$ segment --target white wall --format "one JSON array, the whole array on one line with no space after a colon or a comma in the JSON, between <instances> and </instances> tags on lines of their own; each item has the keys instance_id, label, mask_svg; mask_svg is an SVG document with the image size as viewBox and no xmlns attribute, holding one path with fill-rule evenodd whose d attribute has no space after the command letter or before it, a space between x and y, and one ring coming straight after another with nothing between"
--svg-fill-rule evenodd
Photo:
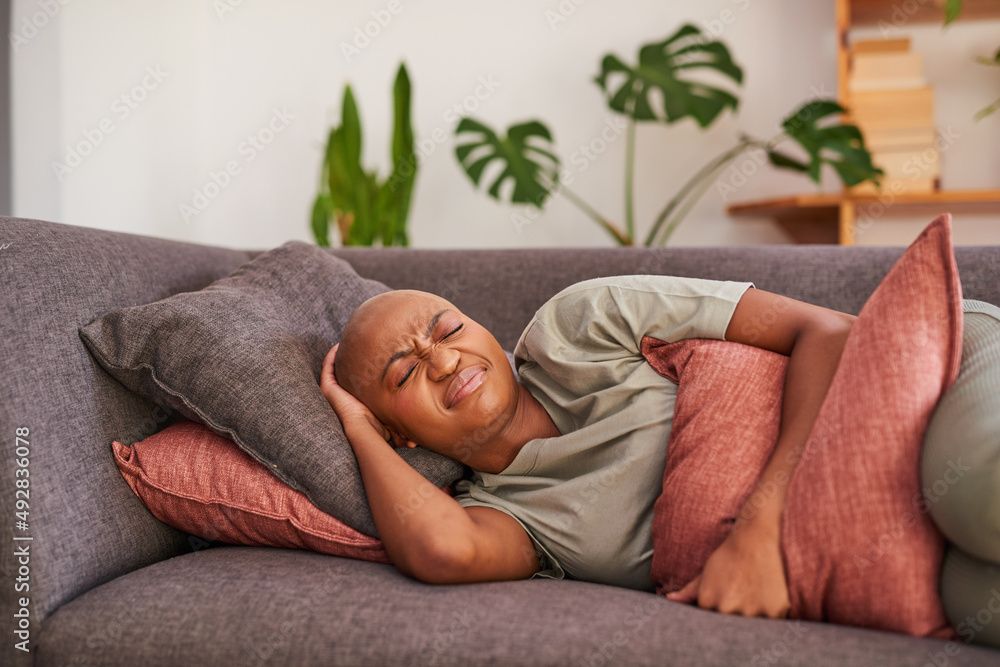
<instances>
[{"instance_id":1,"label":"white wall","mask_svg":"<svg viewBox=\"0 0 1000 667\"><path fill-rule=\"evenodd\" d=\"M425 144L409 226L414 247L608 246L613 243L600 228L563 199L554 200L533 224L518 227L513 220L518 210L474 190L454 158L454 105L497 128L537 117L553 130L563 162L574 172L573 189L611 219L622 220L624 135L616 135L593 162L572 159L580 147L597 141L612 115L593 82L602 56L612 51L631 63L640 44L664 38L687 20L717 30L747 74L738 116L725 116L705 133L688 121L675 127L640 125L637 152L637 225L642 231L691 172L734 143L739 130L764 138L776 133L781 117L817 94L836 95L833 2L752 2L748 0L710 0L696 4L650 1L516 0L489 3L446 0L356 2L309 0L265 3L248 0L92 0L61 5L59 0L14 0L11 26L16 34L32 22L44 24L13 53L14 207L15 215L237 248L269 248L291 239L312 240L307 220L317 186L320 151L330 124L338 117L344 83L351 82L363 117L365 165L387 173L391 117L391 83L400 59L405 59L414 87L415 133ZM939 124L959 127L963 137L944 158L946 187L995 187L1000 179L1000 163L995 150L1000 116L971 126L971 115L998 94L998 73L963 60L971 53L993 53L997 22L955 25L942 40L931 26L915 28L917 48L960 49L959 56L928 57L938 94ZM783 233L767 221L730 220L718 190L711 189L674 236L674 245L716 245L788 242ZM815 190L805 177L760 168L729 201ZM185 221L180 211L230 163L240 170L201 213ZM390 19L359 53L346 57L342 49L374 20L373 14ZM885 242L881 220L859 242ZM71 148L101 140L77 165ZM972 242L1000 242L985 224ZM245 142L252 134L272 141L258 151ZM889 243L909 242L899 227L887 235ZM76 165L58 177L52 164ZM823 186L836 190L836 181L827 173Z\"/></svg>"}]
</instances>

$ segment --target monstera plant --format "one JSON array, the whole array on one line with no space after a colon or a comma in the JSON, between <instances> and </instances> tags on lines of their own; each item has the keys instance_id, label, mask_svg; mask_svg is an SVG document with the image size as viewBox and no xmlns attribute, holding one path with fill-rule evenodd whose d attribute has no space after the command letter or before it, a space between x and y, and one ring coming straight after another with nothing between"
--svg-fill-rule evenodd
<instances>
[{"instance_id":1,"label":"monstera plant","mask_svg":"<svg viewBox=\"0 0 1000 667\"><path fill-rule=\"evenodd\" d=\"M736 111L739 101L731 88L742 84L744 74L722 42L708 38L689 23L664 40L641 46L636 65L629 65L613 54L605 55L595 82L603 91L609 108L626 117L625 208L624 225L611 222L567 187L549 128L537 120L510 126L504 137L477 120L465 116L456 127L456 158L476 186L486 177L487 166L497 160L503 167L493 171L489 195L500 201L503 187L510 202L542 208L547 200L557 193L576 205L622 245L637 245L634 215L634 163L636 122L672 124L691 117L702 129L709 127L725 110ZM644 245L664 245L691 208L731 162L750 149L764 149L772 166L805 173L818 184L823 164L829 164L848 187L866 180L876 180L882 171L874 166L857 126L825 122L845 110L832 100L814 100L805 104L784 119L781 132L765 141L743 135L734 147L709 161L684 184L652 223L644 238ZM699 70L711 70L727 82L723 87L703 82L692 76ZM777 146L787 141L796 142L804 158L777 151ZM504 188L508 180L514 185Z\"/></svg>"},{"instance_id":2,"label":"monstera plant","mask_svg":"<svg viewBox=\"0 0 1000 667\"><path fill-rule=\"evenodd\" d=\"M329 228L334 225L339 231L342 245L372 245L378 239L382 245L408 245L406 226L417 168L411 119L411 87L405 65L400 64L393 88L394 106L394 120L391 153L394 168L384 180L380 180L375 171L366 171L361 164L362 130L359 114L350 85L345 86L342 104L341 124L330 130L323 158L319 191L312 209L311 227L318 246L329 246Z\"/></svg>"}]
</instances>

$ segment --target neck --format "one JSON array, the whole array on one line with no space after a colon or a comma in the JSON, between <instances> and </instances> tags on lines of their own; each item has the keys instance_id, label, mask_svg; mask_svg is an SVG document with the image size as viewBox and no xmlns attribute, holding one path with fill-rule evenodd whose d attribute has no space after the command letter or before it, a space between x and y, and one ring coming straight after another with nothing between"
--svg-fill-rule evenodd
<instances>
[{"instance_id":1,"label":"neck","mask_svg":"<svg viewBox=\"0 0 1000 667\"><path fill-rule=\"evenodd\" d=\"M517 383L518 395L513 416L507 426L500 434L485 447L479 449L467 462L473 469L494 474L501 472L511 464L525 444L533 439L553 437L561 435L554 422L541 404L524 385Z\"/></svg>"}]
</instances>

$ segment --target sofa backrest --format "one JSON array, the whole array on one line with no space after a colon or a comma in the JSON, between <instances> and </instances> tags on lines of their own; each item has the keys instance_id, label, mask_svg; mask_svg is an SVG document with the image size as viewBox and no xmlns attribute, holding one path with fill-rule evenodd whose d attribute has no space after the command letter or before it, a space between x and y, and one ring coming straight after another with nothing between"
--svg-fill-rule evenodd
<instances>
[{"instance_id":1,"label":"sofa backrest","mask_svg":"<svg viewBox=\"0 0 1000 667\"><path fill-rule=\"evenodd\" d=\"M628 248L461 250L422 250L337 248L332 252L352 263L360 274L397 288L421 289L442 295L494 334L505 349L512 350L528 320L549 297L575 282L594 277L633 274L657 274L755 282L755 287L855 315L902 253L903 247L843 247L824 245L779 245L705 248ZM1000 304L1000 246L961 246L954 248L966 297Z\"/></svg>"}]
</instances>

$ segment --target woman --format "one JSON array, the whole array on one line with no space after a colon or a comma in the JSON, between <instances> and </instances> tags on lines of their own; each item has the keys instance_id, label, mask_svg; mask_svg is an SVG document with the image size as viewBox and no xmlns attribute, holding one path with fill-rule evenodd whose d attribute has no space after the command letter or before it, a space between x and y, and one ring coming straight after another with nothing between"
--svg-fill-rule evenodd
<instances>
[{"instance_id":1,"label":"woman","mask_svg":"<svg viewBox=\"0 0 1000 667\"><path fill-rule=\"evenodd\" d=\"M660 276L621 276L580 282L559 293L539 309L515 348L520 382L495 337L447 301L429 293L405 290L375 296L358 309L324 362L320 387L341 420L358 461L373 516L389 556L404 574L434 584L565 576L650 590L652 506L660 490L676 386L653 371L638 351L639 341L646 335L670 342L684 338L715 338L747 344L788 355L781 429L774 453L756 488L778 487L779 494L755 491L748 500L758 509L741 514L730 535L711 556L701 574L670 598L726 613L783 618L790 608L778 538L786 487L832 378L855 317L753 288L753 284ZM433 485L385 445L421 446L468 464L476 473L472 480L460 480L455 498Z\"/></svg>"}]
</instances>

